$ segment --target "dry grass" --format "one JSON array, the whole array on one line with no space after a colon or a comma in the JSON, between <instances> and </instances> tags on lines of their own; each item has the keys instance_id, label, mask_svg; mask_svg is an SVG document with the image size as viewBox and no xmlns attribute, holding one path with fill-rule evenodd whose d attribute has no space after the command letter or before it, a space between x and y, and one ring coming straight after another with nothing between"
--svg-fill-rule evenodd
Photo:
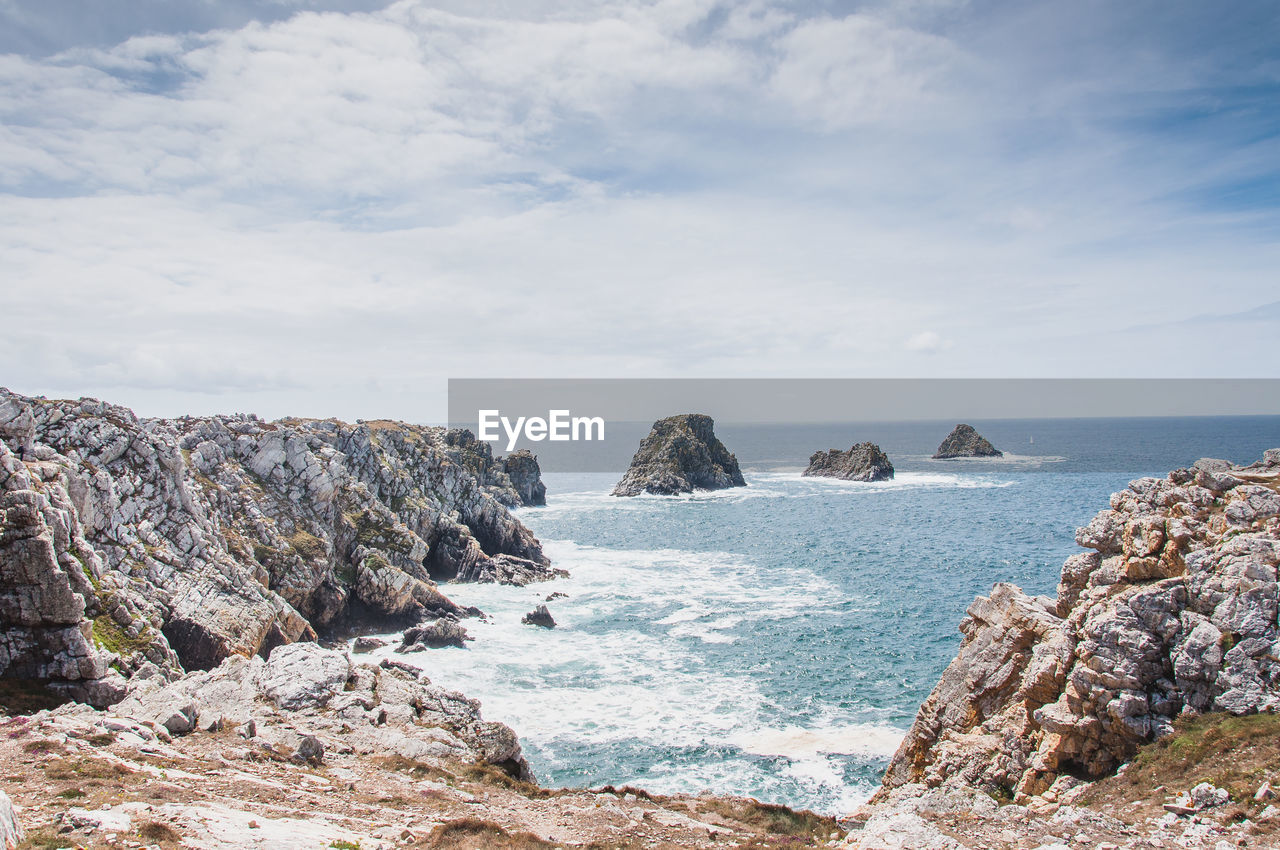
<instances>
[{"instance_id":1,"label":"dry grass","mask_svg":"<svg viewBox=\"0 0 1280 850\"><path fill-rule=\"evenodd\" d=\"M89 780L119 780L133 773L130 769L120 764L96 758L60 758L51 761L44 765L44 771L48 779L58 781Z\"/></svg>"},{"instance_id":2,"label":"dry grass","mask_svg":"<svg viewBox=\"0 0 1280 850\"><path fill-rule=\"evenodd\" d=\"M475 818L464 818L447 822L437 827L415 847L434 850L548 850L557 846L526 832L509 832L499 824Z\"/></svg>"},{"instance_id":3,"label":"dry grass","mask_svg":"<svg viewBox=\"0 0 1280 850\"><path fill-rule=\"evenodd\" d=\"M725 818L759 830L771 836L784 836L805 841L812 839L825 840L831 833L840 831L838 824L833 818L818 815L808 810L797 811L785 806L761 803L753 799L731 799L714 798L698 800L700 811L713 812ZM779 846L808 846L803 843L789 842Z\"/></svg>"},{"instance_id":4,"label":"dry grass","mask_svg":"<svg viewBox=\"0 0 1280 850\"><path fill-rule=\"evenodd\" d=\"M1205 781L1230 792L1232 805L1208 813L1223 821L1237 821L1256 814L1265 804L1253 801L1253 795L1264 780L1280 785L1280 716L1263 714L1240 717L1216 713L1177 721L1175 734L1142 748L1122 775L1097 781L1081 799L1082 803L1095 806L1102 805L1133 814L1158 815L1165 796L1151 792L1162 785L1170 797Z\"/></svg>"},{"instance_id":5,"label":"dry grass","mask_svg":"<svg viewBox=\"0 0 1280 850\"><path fill-rule=\"evenodd\" d=\"M182 843L182 835L168 825L157 821L149 821L140 825L135 832L140 840L151 845L159 845L166 850L181 847Z\"/></svg>"}]
</instances>

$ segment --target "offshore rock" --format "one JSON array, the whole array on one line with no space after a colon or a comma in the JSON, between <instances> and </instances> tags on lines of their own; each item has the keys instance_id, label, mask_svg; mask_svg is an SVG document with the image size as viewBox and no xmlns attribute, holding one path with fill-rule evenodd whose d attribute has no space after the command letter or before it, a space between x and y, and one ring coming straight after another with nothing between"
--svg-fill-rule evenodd
<instances>
[{"instance_id":1,"label":"offshore rock","mask_svg":"<svg viewBox=\"0 0 1280 850\"><path fill-rule=\"evenodd\" d=\"M541 506L546 504L546 488L541 479L540 469L536 456L527 450L517 450L502 460L502 472L506 474L522 505L527 506Z\"/></svg>"},{"instance_id":2,"label":"offshore rock","mask_svg":"<svg viewBox=\"0 0 1280 850\"><path fill-rule=\"evenodd\" d=\"M649 435L642 440L629 468L611 493L616 496L634 496L643 493L666 495L689 493L695 490L710 490L746 486L735 456L715 437L712 417L701 414L685 414L665 418L655 422Z\"/></svg>"},{"instance_id":3,"label":"offshore rock","mask_svg":"<svg viewBox=\"0 0 1280 850\"><path fill-rule=\"evenodd\" d=\"M1063 566L1057 599L1030 597L1012 585L1000 584L971 605L960 627L963 639L957 656L923 705L884 777L885 790L918 782L927 786L968 785L1023 800L1045 792L1061 776L1096 778L1112 772L1143 744L1170 734L1176 716L1212 711L1240 714L1280 711L1280 635L1277 630L1280 547L1280 452L1272 450L1259 462L1243 468L1210 459L1162 478L1141 478L1111 497L1111 506L1077 531L1077 542L1088 551L1070 557Z\"/></svg>"},{"instance_id":4,"label":"offshore rock","mask_svg":"<svg viewBox=\"0 0 1280 850\"><path fill-rule=\"evenodd\" d=\"M532 625L547 628L556 628L556 623L545 604L540 604L534 610L523 617L521 622L526 625Z\"/></svg>"},{"instance_id":5,"label":"offshore rock","mask_svg":"<svg viewBox=\"0 0 1280 850\"><path fill-rule=\"evenodd\" d=\"M853 445L849 450L843 452L834 448L824 452L816 452L810 457L809 464L801 475L807 476L827 477L864 482L890 480L894 478L894 467L885 453L876 445L870 442L864 442Z\"/></svg>"},{"instance_id":6,"label":"offshore rock","mask_svg":"<svg viewBox=\"0 0 1280 850\"><path fill-rule=\"evenodd\" d=\"M107 705L123 696L123 678L147 670L167 681L189 670L211 669L230 656L251 656L349 625L417 621L426 616L467 615L436 587L443 580L524 582L556 577L534 536L506 509L522 499L488 449L468 433L382 421L356 423L295 419L267 422L244 415L162 420L140 419L127 409L91 399L72 401L30 398L0 389L0 676L45 680L71 698Z\"/></svg>"},{"instance_id":7,"label":"offshore rock","mask_svg":"<svg viewBox=\"0 0 1280 850\"><path fill-rule=\"evenodd\" d=\"M1002 457L1004 453L997 449L971 426L963 423L957 425L940 445L933 458L938 459L966 458L975 457Z\"/></svg>"},{"instance_id":8,"label":"offshore rock","mask_svg":"<svg viewBox=\"0 0 1280 850\"><path fill-rule=\"evenodd\" d=\"M465 648L465 641L471 640L466 631L455 619L439 618L429 622L425 622L403 632L401 645L395 651L403 653L420 651L431 648L439 648L449 646Z\"/></svg>"}]
</instances>

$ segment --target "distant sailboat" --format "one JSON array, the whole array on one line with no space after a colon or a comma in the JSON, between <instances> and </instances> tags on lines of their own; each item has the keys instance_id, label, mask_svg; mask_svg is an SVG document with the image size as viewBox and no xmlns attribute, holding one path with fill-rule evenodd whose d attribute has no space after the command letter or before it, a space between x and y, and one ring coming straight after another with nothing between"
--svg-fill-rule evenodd
<instances>
[{"instance_id":1,"label":"distant sailboat","mask_svg":"<svg viewBox=\"0 0 1280 850\"><path fill-rule=\"evenodd\" d=\"M1029 439L1029 444L1034 444L1034 438L1032 435Z\"/></svg>"}]
</instances>

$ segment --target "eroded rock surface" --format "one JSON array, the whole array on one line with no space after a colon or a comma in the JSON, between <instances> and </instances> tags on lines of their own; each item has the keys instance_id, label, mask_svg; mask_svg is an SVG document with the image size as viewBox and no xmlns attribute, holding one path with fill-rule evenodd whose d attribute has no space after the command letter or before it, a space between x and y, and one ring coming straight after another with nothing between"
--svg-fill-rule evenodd
<instances>
[{"instance_id":1,"label":"eroded rock surface","mask_svg":"<svg viewBox=\"0 0 1280 850\"><path fill-rule=\"evenodd\" d=\"M1140 478L1112 497L1110 506L1077 532L1077 542L1086 549L1065 562L1056 599L1030 597L1013 585L1001 584L971 605L960 627L964 637L958 654L924 704L884 777L885 789L916 783L927 786L968 785L1023 801L1045 792L1062 776L1099 777L1113 771L1142 744L1170 733L1177 715L1219 711L1242 714L1280 709L1280 637L1277 633L1277 568L1280 552L1280 450L1270 450L1261 461L1245 468L1209 458L1162 478Z\"/></svg>"},{"instance_id":2,"label":"eroded rock surface","mask_svg":"<svg viewBox=\"0 0 1280 850\"><path fill-rule=\"evenodd\" d=\"M863 442L854 445L846 451L833 448L825 452L816 452L810 457L809 464L801 475L807 476L827 477L864 482L890 480L894 478L894 467L885 453L876 445L870 442Z\"/></svg>"},{"instance_id":3,"label":"eroded rock surface","mask_svg":"<svg viewBox=\"0 0 1280 850\"><path fill-rule=\"evenodd\" d=\"M735 487L746 486L735 456L715 437L712 417L701 414L686 414L664 418L655 422L649 435L643 439L626 473L612 491L614 496L634 496L643 493L669 495Z\"/></svg>"},{"instance_id":4,"label":"eroded rock surface","mask_svg":"<svg viewBox=\"0 0 1280 850\"><path fill-rule=\"evenodd\" d=\"M317 631L362 623L415 622L428 615L466 615L436 587L440 580L528 582L565 574L551 569L536 539L506 508L522 501L509 476L470 432L396 423L290 419L267 423L249 415L148 421L105 401L29 398L0 389L0 675L52 681L79 698L105 705L122 694L119 673L170 678L186 670L211 669L230 656L249 656L316 636Z\"/></svg>"},{"instance_id":5,"label":"eroded rock surface","mask_svg":"<svg viewBox=\"0 0 1280 850\"><path fill-rule=\"evenodd\" d=\"M1002 457L1004 453L997 449L971 426L963 423L957 425L940 445L933 458L938 459L966 458L971 457Z\"/></svg>"}]
</instances>

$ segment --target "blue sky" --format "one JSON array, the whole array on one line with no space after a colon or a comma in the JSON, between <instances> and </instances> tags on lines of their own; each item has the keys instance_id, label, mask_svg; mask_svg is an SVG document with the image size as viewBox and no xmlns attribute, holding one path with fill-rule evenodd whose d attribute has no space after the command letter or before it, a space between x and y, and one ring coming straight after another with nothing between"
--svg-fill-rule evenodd
<instances>
[{"instance_id":1,"label":"blue sky","mask_svg":"<svg viewBox=\"0 0 1280 850\"><path fill-rule=\"evenodd\" d=\"M221 411L440 419L447 377L1278 377L1280 233L1280 8L1273 3L1053 2L525 2L212 2L208 0L0 0L0 297L7 308L0 381L21 392L108 397L150 414Z\"/></svg>"}]
</instances>

